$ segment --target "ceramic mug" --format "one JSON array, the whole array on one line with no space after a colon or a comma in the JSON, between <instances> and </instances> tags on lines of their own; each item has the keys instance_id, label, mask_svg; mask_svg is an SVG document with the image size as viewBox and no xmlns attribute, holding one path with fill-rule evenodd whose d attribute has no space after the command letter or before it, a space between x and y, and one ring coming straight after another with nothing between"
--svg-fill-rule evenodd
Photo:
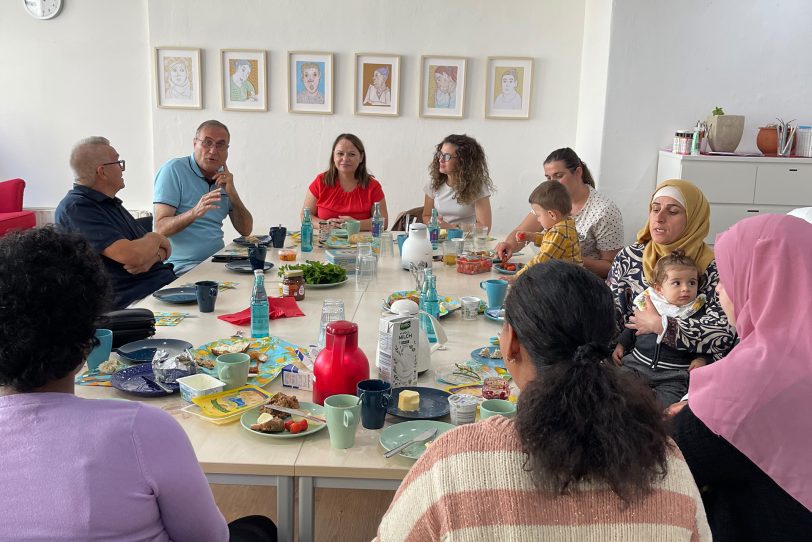
<instances>
[{"instance_id":1,"label":"ceramic mug","mask_svg":"<svg viewBox=\"0 0 812 542\"><path fill-rule=\"evenodd\" d=\"M344 229L346 229L348 236L351 236L360 233L360 229L361 225L360 221L353 219L346 219L344 223Z\"/></svg>"},{"instance_id":2,"label":"ceramic mug","mask_svg":"<svg viewBox=\"0 0 812 542\"><path fill-rule=\"evenodd\" d=\"M408 234L403 233L405 234L399 234L397 237L397 241L399 252L400 253L402 253L402 248L404 243L408 237Z\"/></svg>"},{"instance_id":3,"label":"ceramic mug","mask_svg":"<svg viewBox=\"0 0 812 542\"><path fill-rule=\"evenodd\" d=\"M282 227L281 225L276 227L271 227L269 231L269 235L271 238L272 246L275 248L283 248L287 231L286 227Z\"/></svg>"},{"instance_id":4,"label":"ceramic mug","mask_svg":"<svg viewBox=\"0 0 812 542\"><path fill-rule=\"evenodd\" d=\"M327 397L324 401L325 414L331 446L338 449L350 448L354 445L357 426L361 416L361 405L358 396L344 394L338 394Z\"/></svg>"},{"instance_id":5,"label":"ceramic mug","mask_svg":"<svg viewBox=\"0 0 812 542\"><path fill-rule=\"evenodd\" d=\"M516 412L516 405L510 401L499 399L490 399L480 403L480 421L492 416L499 415L511 418L515 416Z\"/></svg>"},{"instance_id":6,"label":"ceramic mug","mask_svg":"<svg viewBox=\"0 0 812 542\"><path fill-rule=\"evenodd\" d=\"M357 384L357 395L361 400L361 418L363 427L370 429L379 429L383 427L388 406L391 404L391 384L383 380L371 379L362 381Z\"/></svg>"},{"instance_id":7,"label":"ceramic mug","mask_svg":"<svg viewBox=\"0 0 812 542\"><path fill-rule=\"evenodd\" d=\"M215 305L219 287L217 282L213 281L199 281L195 283L195 288L197 301L200 312L208 313L209 312L213 312Z\"/></svg>"},{"instance_id":8,"label":"ceramic mug","mask_svg":"<svg viewBox=\"0 0 812 542\"><path fill-rule=\"evenodd\" d=\"M486 291L488 301L487 302L488 309L498 309L502 307L507 293L508 281L501 279L491 279L480 282L480 288Z\"/></svg>"},{"instance_id":9,"label":"ceramic mug","mask_svg":"<svg viewBox=\"0 0 812 542\"><path fill-rule=\"evenodd\" d=\"M253 245L248 247L248 257L252 270L264 270L267 251L267 247L260 245Z\"/></svg>"},{"instance_id":10,"label":"ceramic mug","mask_svg":"<svg viewBox=\"0 0 812 542\"><path fill-rule=\"evenodd\" d=\"M97 369L101 363L108 360L111 354L112 346L113 332L109 329L96 329L95 336L98 340L99 344L93 347L87 358L88 371L93 371Z\"/></svg>"},{"instance_id":11,"label":"ceramic mug","mask_svg":"<svg viewBox=\"0 0 812 542\"><path fill-rule=\"evenodd\" d=\"M225 383L224 390L231 390L246 385L248 377L250 365L250 355L243 353L230 353L221 355L216 358L215 367L216 377L220 380Z\"/></svg>"}]
</instances>

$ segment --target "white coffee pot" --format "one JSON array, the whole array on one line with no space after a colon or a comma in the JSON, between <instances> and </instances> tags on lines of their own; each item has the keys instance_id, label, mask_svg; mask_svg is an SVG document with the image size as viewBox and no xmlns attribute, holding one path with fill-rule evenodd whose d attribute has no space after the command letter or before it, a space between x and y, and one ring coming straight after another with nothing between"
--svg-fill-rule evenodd
<instances>
[{"instance_id":1,"label":"white coffee pot","mask_svg":"<svg viewBox=\"0 0 812 542\"><path fill-rule=\"evenodd\" d=\"M426 225L419 223L410 225L408 238L404 241L401 251L401 265L403 269L409 270L412 263L415 266L419 266L421 262L425 264L425 267L432 268L432 246L428 235L428 231Z\"/></svg>"}]
</instances>

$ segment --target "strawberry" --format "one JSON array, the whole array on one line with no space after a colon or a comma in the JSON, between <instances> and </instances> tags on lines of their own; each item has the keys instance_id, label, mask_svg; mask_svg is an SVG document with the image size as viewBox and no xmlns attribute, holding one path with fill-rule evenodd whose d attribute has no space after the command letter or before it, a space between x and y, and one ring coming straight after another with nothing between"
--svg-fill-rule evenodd
<instances>
[{"instance_id":1,"label":"strawberry","mask_svg":"<svg viewBox=\"0 0 812 542\"><path fill-rule=\"evenodd\" d=\"M290 431L291 426L295 423L294 420L290 419L289 419L284 422L284 429Z\"/></svg>"},{"instance_id":2,"label":"strawberry","mask_svg":"<svg viewBox=\"0 0 812 542\"><path fill-rule=\"evenodd\" d=\"M300 426L302 431L306 431L308 428L308 423L307 419L303 419L298 422Z\"/></svg>"},{"instance_id":3,"label":"strawberry","mask_svg":"<svg viewBox=\"0 0 812 542\"><path fill-rule=\"evenodd\" d=\"M290 433L294 434L298 434L304 430L299 422L293 422L290 427L289 429Z\"/></svg>"}]
</instances>

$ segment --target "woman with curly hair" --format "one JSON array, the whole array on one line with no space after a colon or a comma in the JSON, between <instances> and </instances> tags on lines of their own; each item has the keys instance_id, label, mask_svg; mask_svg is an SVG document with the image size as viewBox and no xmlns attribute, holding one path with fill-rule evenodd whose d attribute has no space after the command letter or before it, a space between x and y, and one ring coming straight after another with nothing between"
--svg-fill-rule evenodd
<instances>
[{"instance_id":1,"label":"woman with curly hair","mask_svg":"<svg viewBox=\"0 0 812 542\"><path fill-rule=\"evenodd\" d=\"M425 196L423 212L423 223L429 223L432 209L437 208L441 228L454 228L464 224L474 224L487 227L490 231L492 221L490 201L490 197L495 188L489 174L485 153L479 143L469 136L452 134L448 136L436 146L436 151L429 168L431 180L424 188Z\"/></svg>"},{"instance_id":2,"label":"woman with curly hair","mask_svg":"<svg viewBox=\"0 0 812 542\"><path fill-rule=\"evenodd\" d=\"M507 367L521 391L516 418L493 416L482 422L461 426L438 437L407 474L378 530L379 540L392 540L710 540L710 533L699 493L688 467L674 444L668 439L661 412L649 390L633 377L622 372L611 363L608 345L614 333L614 307L611 293L599 277L580 266L555 260L531 267L512 287L505 304L506 322L501 331L501 348Z\"/></svg>"},{"instance_id":3,"label":"woman with curly hair","mask_svg":"<svg viewBox=\"0 0 812 542\"><path fill-rule=\"evenodd\" d=\"M90 400L74 396L74 378L95 343L95 321L106 308L110 290L108 279L96 252L81 235L42 228L8 234L0 239L0 453L4 459L0 478L0 507L3 511L0 540L164 540L229 541L229 527L217 507L185 432L169 414L136 401ZM263 524L272 538L276 528L269 519L255 516L234 521L234 533Z\"/></svg>"}]
</instances>

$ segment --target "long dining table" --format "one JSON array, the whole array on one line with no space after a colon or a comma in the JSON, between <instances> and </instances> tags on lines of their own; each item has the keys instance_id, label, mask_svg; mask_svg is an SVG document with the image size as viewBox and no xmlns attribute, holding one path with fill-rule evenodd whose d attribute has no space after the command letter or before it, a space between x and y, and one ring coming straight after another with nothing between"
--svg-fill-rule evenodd
<instances>
[{"instance_id":1,"label":"long dining table","mask_svg":"<svg viewBox=\"0 0 812 542\"><path fill-rule=\"evenodd\" d=\"M177 393L166 397L145 399L132 396L110 387L76 385L76 392L80 397L129 399L145 401L174 415L189 437L203 471L211 484L270 485L277 487L277 527L280 541L294 540L294 482L298 483L299 522L297 530L298 540L304 542L314 540L315 488L396 489L415 461L401 456L385 459L379 439L382 430L367 430L359 424L354 446L348 449L331 448L327 429L301 438L276 439L263 437L244 430L239 422L217 426L180 410L186 404ZM359 330L359 348L368 356L371 378L376 378L375 355L383 301L394 291L415 289L415 281L411 274L401 268L396 244L392 254L380 256L375 278L362 288L356 285L353 275L342 285L327 289L306 288L305 299L297 302L305 316L270 320L270 335L297 345L306 346L317 342L322 302L328 298L344 299L346 319L357 323ZM216 317L249 308L254 275L235 273L221 263L205 261L166 287L175 287L205 280L236 282L233 288L220 290L213 313L200 313L195 305L172 305L151 296L134 305L158 312L184 312L189 314L177 326L158 326L154 338L187 340L196 347L234 335L240 328L248 336L249 326L235 326ZM472 350L485 346L501 325L480 315L474 320L463 320L459 309L439 319L449 338L445 347L432 353L432 368L419 376L418 385L440 388L447 386L436 381L436 371L469 360ZM473 275L458 273L455 267L434 261L433 270L440 296L458 299L463 296L485 297L479 281L501 277L494 271ZM268 249L267 260L275 265L265 273L267 293L271 296L279 295L277 271L280 265L311 260L324 260L324 250L316 248L310 253L298 253L296 262L280 262L277 249ZM310 402L312 392L283 387L279 377L264 387L271 392L282 391ZM388 414L383 429L405 420ZM229 245L228 250L239 251L239 247Z\"/></svg>"}]
</instances>

